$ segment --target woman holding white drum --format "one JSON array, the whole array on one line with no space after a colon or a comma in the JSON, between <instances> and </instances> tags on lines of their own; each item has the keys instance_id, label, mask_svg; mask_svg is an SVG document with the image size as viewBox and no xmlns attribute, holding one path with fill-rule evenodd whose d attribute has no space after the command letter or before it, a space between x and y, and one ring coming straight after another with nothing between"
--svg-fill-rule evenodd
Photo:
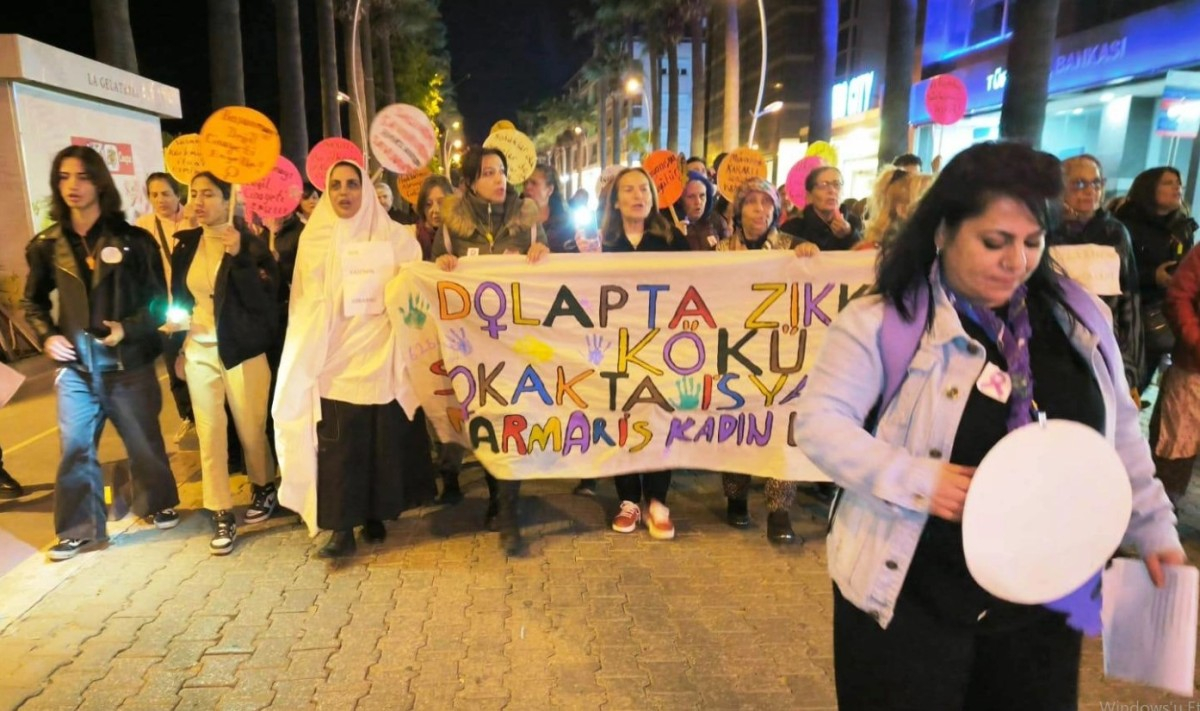
<instances>
[{"instance_id":1,"label":"woman holding white drum","mask_svg":"<svg viewBox=\"0 0 1200 711\"><path fill-rule=\"evenodd\" d=\"M846 709L1077 708L1081 631L1099 625L1099 598L1093 581L1062 600L1026 606L1000 599L980 586L968 569L961 522L977 465L1007 434L1041 417L1074 421L1100 434L1115 449L1132 491L1132 516L1114 523L1142 555L1156 584L1163 584L1163 566L1185 563L1171 505L1154 474L1149 448L1142 437L1112 327L1098 299L1056 272L1045 247L1049 203L1063 191L1061 167L1055 158L1018 144L984 143L964 150L948 165L895 238L882 244L874 296L854 301L834 322L800 404L795 434L806 454L843 489L832 516L828 555L834 590L834 653L839 706Z\"/></svg>"}]
</instances>

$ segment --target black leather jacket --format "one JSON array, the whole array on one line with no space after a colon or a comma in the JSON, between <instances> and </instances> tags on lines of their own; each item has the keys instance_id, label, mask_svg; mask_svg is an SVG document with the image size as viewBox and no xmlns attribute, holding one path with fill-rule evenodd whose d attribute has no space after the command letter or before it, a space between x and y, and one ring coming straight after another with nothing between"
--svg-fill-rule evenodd
<instances>
[{"instance_id":1,"label":"black leather jacket","mask_svg":"<svg viewBox=\"0 0 1200 711\"><path fill-rule=\"evenodd\" d=\"M278 308L279 269L265 242L242 230L240 251L235 258L225 254L218 268L214 289L214 311L216 319L218 355L227 369L275 348L280 337ZM191 311L196 300L187 286L187 276L202 238L202 228L177 232L178 245L172 255L172 274L174 302L178 307Z\"/></svg>"},{"instance_id":2,"label":"black leather jacket","mask_svg":"<svg viewBox=\"0 0 1200 711\"><path fill-rule=\"evenodd\" d=\"M56 224L35 236L26 248L26 258L30 269L22 302L26 319L37 333L41 342L54 335L64 335L75 348L77 359L64 365L83 372L104 372L130 370L150 364L161 354L161 342L157 330L166 319L167 293L163 268L157 245L147 232L129 224L117 215L104 216L93 230L96 264L89 284L84 282L79 263L62 226ZM115 347L103 346L94 334L103 330L103 320L120 321L125 333L123 340ZM50 293L58 290L58 322L52 318Z\"/></svg>"}]
</instances>

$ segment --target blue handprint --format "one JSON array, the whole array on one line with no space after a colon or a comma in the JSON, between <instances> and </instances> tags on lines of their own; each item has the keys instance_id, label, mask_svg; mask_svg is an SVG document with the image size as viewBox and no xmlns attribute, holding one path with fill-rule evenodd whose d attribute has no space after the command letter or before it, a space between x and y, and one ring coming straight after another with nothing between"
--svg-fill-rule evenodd
<instances>
[{"instance_id":1,"label":"blue handprint","mask_svg":"<svg viewBox=\"0 0 1200 711\"><path fill-rule=\"evenodd\" d=\"M472 351L472 347L465 334L465 329L461 328L456 331L452 329L447 331L447 344L448 348L464 356L469 356Z\"/></svg>"},{"instance_id":2,"label":"blue handprint","mask_svg":"<svg viewBox=\"0 0 1200 711\"><path fill-rule=\"evenodd\" d=\"M605 355L612 345L611 342L605 343L602 335L586 336L585 341L588 349L587 358L590 363L595 366L599 366L603 361Z\"/></svg>"},{"instance_id":3,"label":"blue handprint","mask_svg":"<svg viewBox=\"0 0 1200 711\"><path fill-rule=\"evenodd\" d=\"M692 377L680 378L676 383L677 390L679 397L676 407L680 410L694 410L698 408L700 404L701 387Z\"/></svg>"}]
</instances>

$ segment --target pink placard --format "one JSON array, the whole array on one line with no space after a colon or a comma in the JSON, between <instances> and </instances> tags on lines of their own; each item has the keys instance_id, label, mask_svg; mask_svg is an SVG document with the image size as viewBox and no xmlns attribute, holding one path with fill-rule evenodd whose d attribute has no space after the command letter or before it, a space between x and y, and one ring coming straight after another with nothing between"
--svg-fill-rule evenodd
<instances>
[{"instance_id":1,"label":"pink placard","mask_svg":"<svg viewBox=\"0 0 1200 711\"><path fill-rule=\"evenodd\" d=\"M958 77L948 74L934 76L930 81L926 91L925 100L925 106L932 120L939 125L951 125L962 119L966 112L967 102L967 89L965 85Z\"/></svg>"},{"instance_id":2,"label":"pink placard","mask_svg":"<svg viewBox=\"0 0 1200 711\"><path fill-rule=\"evenodd\" d=\"M316 188L322 192L326 191L326 181L329 168L335 163L342 160L350 160L361 167L365 164L363 151L350 140L338 137L324 139L316 144L310 152L306 161L306 174L309 180Z\"/></svg>"},{"instance_id":3,"label":"pink placard","mask_svg":"<svg viewBox=\"0 0 1200 711\"><path fill-rule=\"evenodd\" d=\"M369 142L372 153L382 166L398 174L407 174L425 166L432 158L437 142L436 130L427 115L416 107L405 104L394 104L381 109L372 121L369 131Z\"/></svg>"},{"instance_id":4,"label":"pink placard","mask_svg":"<svg viewBox=\"0 0 1200 711\"><path fill-rule=\"evenodd\" d=\"M799 209L804 209L807 199L807 191L805 187L807 176L817 169L826 166L825 160L817 156L810 156L800 160L789 170L786 180L785 189L791 202Z\"/></svg>"},{"instance_id":5,"label":"pink placard","mask_svg":"<svg viewBox=\"0 0 1200 711\"><path fill-rule=\"evenodd\" d=\"M291 214L299 204L302 192L302 179L296 166L286 157L280 156L271 172L262 180L243 186L240 192L248 209L256 214L269 218L284 218Z\"/></svg>"}]
</instances>

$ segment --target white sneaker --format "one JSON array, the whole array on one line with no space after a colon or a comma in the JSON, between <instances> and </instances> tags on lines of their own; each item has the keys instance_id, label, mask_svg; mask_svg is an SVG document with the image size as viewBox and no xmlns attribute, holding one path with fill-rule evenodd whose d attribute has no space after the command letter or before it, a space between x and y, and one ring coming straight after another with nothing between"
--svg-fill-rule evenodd
<instances>
[{"instance_id":1,"label":"white sneaker","mask_svg":"<svg viewBox=\"0 0 1200 711\"><path fill-rule=\"evenodd\" d=\"M192 420L184 419L181 423L174 436L174 440L175 444L179 444L190 434L196 429Z\"/></svg>"}]
</instances>

